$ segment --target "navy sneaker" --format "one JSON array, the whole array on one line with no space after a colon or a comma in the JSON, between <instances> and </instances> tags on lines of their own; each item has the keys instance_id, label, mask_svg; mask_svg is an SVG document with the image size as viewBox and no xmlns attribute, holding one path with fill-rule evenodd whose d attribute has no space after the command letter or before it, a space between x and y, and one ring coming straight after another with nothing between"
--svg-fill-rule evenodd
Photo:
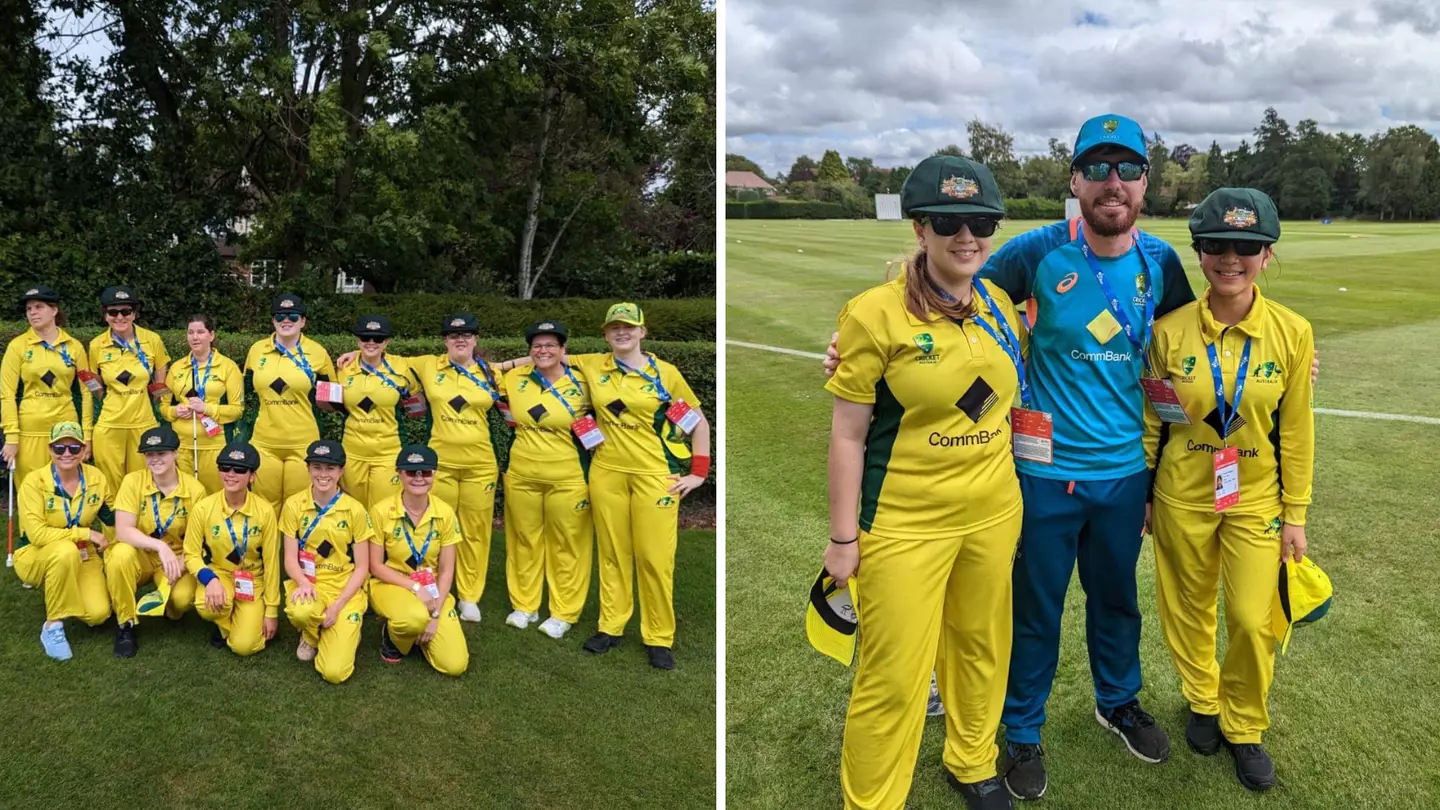
<instances>
[{"instance_id":1,"label":"navy sneaker","mask_svg":"<svg viewBox=\"0 0 1440 810\"><path fill-rule=\"evenodd\" d=\"M1153 717L1144 711L1137 700L1133 700L1117 708L1107 715L1097 707L1096 718L1101 725L1121 737L1132 754L1143 761L1151 763L1162 763L1169 757L1169 740L1165 732L1155 724Z\"/></svg>"},{"instance_id":2,"label":"navy sneaker","mask_svg":"<svg viewBox=\"0 0 1440 810\"><path fill-rule=\"evenodd\" d=\"M1276 779L1273 763L1260 744L1232 743L1227 740L1225 742L1233 757L1237 779L1247 789L1257 792L1263 792L1274 786Z\"/></svg>"},{"instance_id":3,"label":"navy sneaker","mask_svg":"<svg viewBox=\"0 0 1440 810\"><path fill-rule=\"evenodd\" d=\"M1012 806L1011 797L998 776L989 778L976 783L961 783L947 768L946 775L951 788L962 794L968 810L1010 810Z\"/></svg>"},{"instance_id":4,"label":"navy sneaker","mask_svg":"<svg viewBox=\"0 0 1440 810\"><path fill-rule=\"evenodd\" d=\"M1203 756L1210 756L1218 753L1222 745L1223 740L1219 725L1218 715L1208 715L1197 713L1191 710L1185 733L1186 742L1192 750Z\"/></svg>"},{"instance_id":5,"label":"navy sneaker","mask_svg":"<svg viewBox=\"0 0 1440 810\"><path fill-rule=\"evenodd\" d=\"M1022 801L1031 801L1040 799L1045 793L1048 783L1044 760L1044 752L1041 745L1024 743L1007 743L1006 748L1007 759L1003 769L1003 783L1010 795Z\"/></svg>"}]
</instances>

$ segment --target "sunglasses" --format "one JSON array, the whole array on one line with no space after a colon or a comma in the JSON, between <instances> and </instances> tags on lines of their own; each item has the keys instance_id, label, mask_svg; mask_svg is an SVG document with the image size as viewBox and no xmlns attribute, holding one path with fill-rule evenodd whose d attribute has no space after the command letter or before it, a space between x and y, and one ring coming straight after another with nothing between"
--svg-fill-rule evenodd
<instances>
[{"instance_id":1,"label":"sunglasses","mask_svg":"<svg viewBox=\"0 0 1440 810\"><path fill-rule=\"evenodd\" d=\"M379 344L384 342L389 338L374 336L357 336L360 343L367 344Z\"/></svg>"},{"instance_id":2,"label":"sunglasses","mask_svg":"<svg viewBox=\"0 0 1440 810\"><path fill-rule=\"evenodd\" d=\"M129 307L125 308L108 309L104 312L107 317L129 317L134 314L135 310Z\"/></svg>"},{"instance_id":3,"label":"sunglasses","mask_svg":"<svg viewBox=\"0 0 1440 810\"><path fill-rule=\"evenodd\" d=\"M1108 161L1092 160L1075 166L1086 180L1097 182L1105 182L1113 171L1117 172L1120 180L1124 182L1138 181L1148 172L1148 164L1130 161Z\"/></svg>"},{"instance_id":4,"label":"sunglasses","mask_svg":"<svg viewBox=\"0 0 1440 810\"><path fill-rule=\"evenodd\" d=\"M1223 255L1229 250L1233 250L1238 256L1251 257L1261 254L1266 246L1263 242L1239 240L1201 239L1196 242L1194 246L1200 253L1217 256Z\"/></svg>"},{"instance_id":5,"label":"sunglasses","mask_svg":"<svg viewBox=\"0 0 1440 810\"><path fill-rule=\"evenodd\" d=\"M402 474L408 477L417 478L431 478L434 474L434 470L401 470Z\"/></svg>"},{"instance_id":6,"label":"sunglasses","mask_svg":"<svg viewBox=\"0 0 1440 810\"><path fill-rule=\"evenodd\" d=\"M83 445L77 444L70 444L54 444L50 445L51 452L58 456L71 455L80 455L83 449Z\"/></svg>"},{"instance_id":7,"label":"sunglasses","mask_svg":"<svg viewBox=\"0 0 1440 810\"><path fill-rule=\"evenodd\" d=\"M456 339L460 340L475 339L476 333L462 332L456 333L449 333L444 336L447 339Z\"/></svg>"},{"instance_id":8,"label":"sunglasses","mask_svg":"<svg viewBox=\"0 0 1440 810\"><path fill-rule=\"evenodd\" d=\"M286 322L297 323L303 316L298 313L280 313L282 314L277 314L272 318L276 322Z\"/></svg>"},{"instance_id":9,"label":"sunglasses","mask_svg":"<svg viewBox=\"0 0 1440 810\"><path fill-rule=\"evenodd\" d=\"M217 465L218 472L225 474L248 474L250 470L244 467L231 465Z\"/></svg>"},{"instance_id":10,"label":"sunglasses","mask_svg":"<svg viewBox=\"0 0 1440 810\"><path fill-rule=\"evenodd\" d=\"M963 226L967 226L971 234L978 238L986 238L992 236L998 227L999 219L991 216L977 215L959 215L937 214L927 216L922 218L922 223L929 224L936 234L943 237L950 237L956 235Z\"/></svg>"}]
</instances>

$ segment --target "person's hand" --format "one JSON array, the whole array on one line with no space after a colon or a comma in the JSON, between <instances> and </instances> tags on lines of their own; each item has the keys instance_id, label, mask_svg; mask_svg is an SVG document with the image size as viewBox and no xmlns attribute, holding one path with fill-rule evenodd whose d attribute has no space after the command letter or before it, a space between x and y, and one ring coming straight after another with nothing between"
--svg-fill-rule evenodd
<instances>
[{"instance_id":1,"label":"person's hand","mask_svg":"<svg viewBox=\"0 0 1440 810\"><path fill-rule=\"evenodd\" d=\"M91 442L87 441L82 444L82 450L79 459L81 463L86 463L91 460L92 455L91 451L92 449Z\"/></svg>"},{"instance_id":2,"label":"person's hand","mask_svg":"<svg viewBox=\"0 0 1440 810\"><path fill-rule=\"evenodd\" d=\"M176 415L178 419L188 419L191 417L192 413L191 409L185 405L181 405L176 407Z\"/></svg>"},{"instance_id":3,"label":"person's hand","mask_svg":"<svg viewBox=\"0 0 1440 810\"><path fill-rule=\"evenodd\" d=\"M1318 383L1318 379L1320 367L1319 353L1318 349L1314 350L1314 354L1311 371L1312 386Z\"/></svg>"},{"instance_id":4,"label":"person's hand","mask_svg":"<svg viewBox=\"0 0 1440 810\"><path fill-rule=\"evenodd\" d=\"M190 397L188 400L188 406L187 410L197 414L203 415L207 413L205 402L198 397Z\"/></svg>"},{"instance_id":5,"label":"person's hand","mask_svg":"<svg viewBox=\"0 0 1440 810\"><path fill-rule=\"evenodd\" d=\"M185 572L184 565L169 546L163 545L158 553L164 573L172 588L176 585Z\"/></svg>"},{"instance_id":6,"label":"person's hand","mask_svg":"<svg viewBox=\"0 0 1440 810\"><path fill-rule=\"evenodd\" d=\"M17 456L19 447L18 443L6 443L0 450L0 458L2 456L8 468L9 466L12 470Z\"/></svg>"},{"instance_id":7,"label":"person's hand","mask_svg":"<svg viewBox=\"0 0 1440 810\"><path fill-rule=\"evenodd\" d=\"M276 632L278 624L278 618L266 617L263 621L263 629L262 636L267 641L271 640L274 636Z\"/></svg>"},{"instance_id":8,"label":"person's hand","mask_svg":"<svg viewBox=\"0 0 1440 810\"><path fill-rule=\"evenodd\" d=\"M1282 563L1289 555L1297 564L1301 561L1307 550L1307 543L1304 526L1284 524L1281 535L1281 557Z\"/></svg>"},{"instance_id":9,"label":"person's hand","mask_svg":"<svg viewBox=\"0 0 1440 810\"><path fill-rule=\"evenodd\" d=\"M667 491L671 494L677 494L682 498L704 483L706 479L693 475L671 475L668 479L676 482Z\"/></svg>"},{"instance_id":10,"label":"person's hand","mask_svg":"<svg viewBox=\"0 0 1440 810\"><path fill-rule=\"evenodd\" d=\"M336 369L340 368L349 364L355 359L359 352L352 350L341 355L336 359L335 364Z\"/></svg>"},{"instance_id":11,"label":"person's hand","mask_svg":"<svg viewBox=\"0 0 1440 810\"><path fill-rule=\"evenodd\" d=\"M325 610L322 622L322 629L328 629L332 627L338 619L339 613L343 606L339 601L334 602Z\"/></svg>"},{"instance_id":12,"label":"person's hand","mask_svg":"<svg viewBox=\"0 0 1440 810\"><path fill-rule=\"evenodd\" d=\"M90 534L90 542L96 546L99 551L103 552L108 547L109 542L105 535L101 532L92 530Z\"/></svg>"},{"instance_id":13,"label":"person's hand","mask_svg":"<svg viewBox=\"0 0 1440 810\"><path fill-rule=\"evenodd\" d=\"M438 629L438 619L432 619L426 626L424 630L417 640L421 644L425 644L431 641L435 636Z\"/></svg>"},{"instance_id":14,"label":"person's hand","mask_svg":"<svg viewBox=\"0 0 1440 810\"><path fill-rule=\"evenodd\" d=\"M832 377L837 369L840 361L837 345L838 341L838 332L832 333L832 338L826 352L826 357L823 363L825 374L827 378Z\"/></svg>"},{"instance_id":15,"label":"person's hand","mask_svg":"<svg viewBox=\"0 0 1440 810\"><path fill-rule=\"evenodd\" d=\"M427 613L436 613L440 611L443 605L444 594L431 599L426 598L424 589L422 587L421 596L421 600L425 607Z\"/></svg>"},{"instance_id":16,"label":"person's hand","mask_svg":"<svg viewBox=\"0 0 1440 810\"><path fill-rule=\"evenodd\" d=\"M1145 505L1144 523L1142 529L1142 537L1146 535L1151 535L1153 530L1152 527L1152 518L1153 504L1148 501Z\"/></svg>"},{"instance_id":17,"label":"person's hand","mask_svg":"<svg viewBox=\"0 0 1440 810\"><path fill-rule=\"evenodd\" d=\"M857 571L860 560L859 555L858 542L854 542L842 544L830 541L824 553L824 563L825 569L834 579L838 588L845 588L849 580Z\"/></svg>"},{"instance_id":18,"label":"person's hand","mask_svg":"<svg viewBox=\"0 0 1440 810\"><path fill-rule=\"evenodd\" d=\"M212 612L220 612L225 607L225 590L218 578L210 581L205 587L205 600L207 609Z\"/></svg>"},{"instance_id":19,"label":"person's hand","mask_svg":"<svg viewBox=\"0 0 1440 810\"><path fill-rule=\"evenodd\" d=\"M306 604L314 601L315 597L315 593L313 585L307 580L298 583L292 592L291 597L292 604Z\"/></svg>"}]
</instances>

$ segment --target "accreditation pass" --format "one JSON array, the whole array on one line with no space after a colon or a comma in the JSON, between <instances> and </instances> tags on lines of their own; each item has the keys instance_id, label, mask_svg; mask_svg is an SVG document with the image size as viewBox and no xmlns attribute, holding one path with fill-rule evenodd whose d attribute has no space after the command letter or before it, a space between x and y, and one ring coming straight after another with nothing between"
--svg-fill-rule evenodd
<instances>
[{"instance_id":1,"label":"accreditation pass","mask_svg":"<svg viewBox=\"0 0 1440 810\"><path fill-rule=\"evenodd\" d=\"M1156 414L1164 423L1181 424L1191 424L1171 380L1146 377L1141 379L1142 386Z\"/></svg>"},{"instance_id":2,"label":"accreditation pass","mask_svg":"<svg viewBox=\"0 0 1440 810\"><path fill-rule=\"evenodd\" d=\"M1019 408L1011 408L1011 425L1013 436L1013 453L1016 458L1042 463L1053 463L1053 419L1050 413Z\"/></svg>"}]
</instances>

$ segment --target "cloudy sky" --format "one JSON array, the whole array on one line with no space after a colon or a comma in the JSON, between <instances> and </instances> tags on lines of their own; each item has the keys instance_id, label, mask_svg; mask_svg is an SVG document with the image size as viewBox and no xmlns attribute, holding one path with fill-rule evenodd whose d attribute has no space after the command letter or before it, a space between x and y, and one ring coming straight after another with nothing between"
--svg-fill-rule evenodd
<instances>
[{"instance_id":1,"label":"cloudy sky","mask_svg":"<svg viewBox=\"0 0 1440 810\"><path fill-rule=\"evenodd\" d=\"M726 152L744 154L770 173L785 172L800 153L818 159L828 147L845 156L873 157L880 166L911 165L948 143L966 144L963 124L974 116L1013 133L1018 153L1044 152L1050 136L1071 143L1084 118L1111 111L1132 116L1172 146L1186 141L1204 151L1213 139L1229 149L1251 135L1269 105L1292 125L1311 117L1325 130L1371 133L1405 123L1440 132L1440 3L1434 0L1041 0L887 2L864 0L726 0Z\"/></svg>"}]
</instances>

